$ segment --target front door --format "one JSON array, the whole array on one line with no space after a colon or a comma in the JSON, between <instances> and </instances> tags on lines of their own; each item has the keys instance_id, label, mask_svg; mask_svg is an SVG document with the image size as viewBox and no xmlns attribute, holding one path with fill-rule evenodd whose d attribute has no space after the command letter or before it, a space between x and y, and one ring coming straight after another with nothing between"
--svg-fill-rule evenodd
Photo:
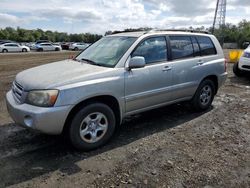
<instances>
[{"instance_id":1,"label":"front door","mask_svg":"<svg viewBox=\"0 0 250 188\"><path fill-rule=\"evenodd\" d=\"M160 105L169 101L171 97L172 70L171 63L167 61L167 50L166 39L163 35L158 37L152 37L145 40L141 42L131 55L131 57L140 56L145 57L146 66L143 68L133 69L129 71L125 72L125 91L126 113L129 114L134 113L138 111L145 110Z\"/></svg>"}]
</instances>

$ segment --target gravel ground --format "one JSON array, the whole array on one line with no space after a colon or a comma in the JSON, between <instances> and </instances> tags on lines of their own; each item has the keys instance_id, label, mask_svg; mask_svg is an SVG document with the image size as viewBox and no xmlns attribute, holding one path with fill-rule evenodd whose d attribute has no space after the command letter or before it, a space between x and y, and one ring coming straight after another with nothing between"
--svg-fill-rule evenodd
<instances>
[{"instance_id":1,"label":"gravel ground","mask_svg":"<svg viewBox=\"0 0 250 188\"><path fill-rule=\"evenodd\" d=\"M232 65L228 66L229 76L225 85L220 89L210 109L203 113L194 113L187 104L178 104L154 110L127 118L111 140L106 146L91 152L75 152L61 136L49 136L27 130L18 126L11 121L6 111L4 97L5 92L9 89L16 73L26 68L66 58L75 52L60 53L22 54L0 55L0 187L131 187L207 187L250 187L250 78L237 78L232 73Z\"/></svg>"}]
</instances>

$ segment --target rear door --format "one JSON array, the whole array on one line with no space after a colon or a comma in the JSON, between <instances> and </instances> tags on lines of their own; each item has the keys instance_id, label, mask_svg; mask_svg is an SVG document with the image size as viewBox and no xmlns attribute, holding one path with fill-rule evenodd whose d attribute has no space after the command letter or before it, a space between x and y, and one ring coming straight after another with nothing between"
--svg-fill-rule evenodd
<instances>
[{"instance_id":1,"label":"rear door","mask_svg":"<svg viewBox=\"0 0 250 188\"><path fill-rule=\"evenodd\" d=\"M180 36L176 35L177 36L169 36L172 55L171 58L173 62L173 79L174 89L173 100L183 99L187 99L191 98L194 94L201 80L204 76L206 72L206 64L216 52L213 45L209 47L204 43L209 43L208 39L212 42L209 37L200 36L196 36L184 35Z\"/></svg>"},{"instance_id":2,"label":"rear door","mask_svg":"<svg viewBox=\"0 0 250 188\"><path fill-rule=\"evenodd\" d=\"M171 62L168 62L167 53L167 45L165 36L159 36L155 37L151 37L146 39L139 44L131 55L131 57L137 56L141 56L145 58L146 64L145 68L133 69L130 71L125 72L125 94L126 110L127 114L135 112L142 111L167 102L171 100L171 93L170 89L172 82L172 77Z\"/></svg>"},{"instance_id":3,"label":"rear door","mask_svg":"<svg viewBox=\"0 0 250 188\"><path fill-rule=\"evenodd\" d=\"M13 52L20 52L21 51L21 47L17 44L12 44L13 50Z\"/></svg>"}]
</instances>

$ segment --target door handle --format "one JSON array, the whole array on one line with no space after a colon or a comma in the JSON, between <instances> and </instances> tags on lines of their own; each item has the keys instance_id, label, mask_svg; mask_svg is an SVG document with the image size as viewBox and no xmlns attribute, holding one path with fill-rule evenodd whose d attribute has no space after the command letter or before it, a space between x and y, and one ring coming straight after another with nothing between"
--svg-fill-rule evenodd
<instances>
[{"instance_id":1,"label":"door handle","mask_svg":"<svg viewBox=\"0 0 250 188\"><path fill-rule=\"evenodd\" d=\"M169 71L172 70L172 67L168 66L166 66L161 70L165 72L165 71Z\"/></svg>"},{"instance_id":2,"label":"door handle","mask_svg":"<svg viewBox=\"0 0 250 188\"><path fill-rule=\"evenodd\" d=\"M203 65L204 64L204 60L199 60L197 64L198 65Z\"/></svg>"}]
</instances>

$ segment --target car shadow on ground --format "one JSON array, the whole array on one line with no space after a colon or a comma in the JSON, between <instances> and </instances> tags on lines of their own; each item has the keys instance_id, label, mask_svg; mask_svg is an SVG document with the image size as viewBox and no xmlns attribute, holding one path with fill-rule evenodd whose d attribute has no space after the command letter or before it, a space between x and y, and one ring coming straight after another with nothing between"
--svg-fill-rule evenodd
<instances>
[{"instance_id":1,"label":"car shadow on ground","mask_svg":"<svg viewBox=\"0 0 250 188\"><path fill-rule=\"evenodd\" d=\"M234 85L246 86L250 86L250 72L247 76L247 73L245 76L239 77L238 77L234 75L229 77L230 83L232 83Z\"/></svg>"},{"instance_id":2,"label":"car shadow on ground","mask_svg":"<svg viewBox=\"0 0 250 188\"><path fill-rule=\"evenodd\" d=\"M58 170L66 174L70 175L81 171L82 169L75 163L90 157L98 155L102 153L128 144L137 140L148 136L177 126L181 126L184 123L192 120L213 109L211 107L208 111L201 113L197 113L192 110L191 107L185 104L177 104L150 111L126 118L110 142L99 149L89 152L83 152L75 151L65 139L59 136L49 136L34 132L21 128L14 124L0 126L0 153L0 187L3 187L17 184L48 173Z\"/></svg>"}]
</instances>

